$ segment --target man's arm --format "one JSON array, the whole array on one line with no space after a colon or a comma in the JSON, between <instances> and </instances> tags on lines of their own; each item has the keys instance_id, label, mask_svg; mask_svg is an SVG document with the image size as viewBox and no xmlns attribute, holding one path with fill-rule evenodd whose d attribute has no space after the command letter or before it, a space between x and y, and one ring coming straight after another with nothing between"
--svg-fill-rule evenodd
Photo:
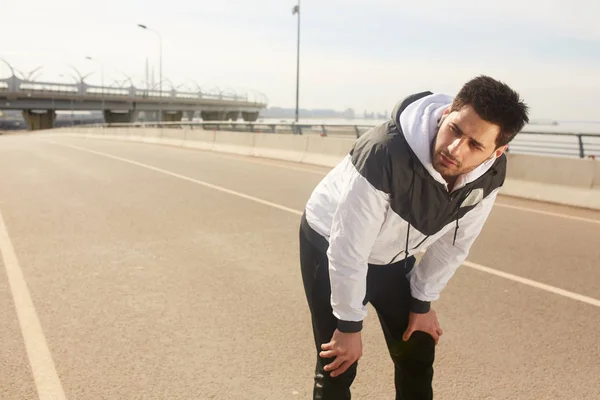
<instances>
[{"instance_id":1,"label":"man's arm","mask_svg":"<svg viewBox=\"0 0 600 400\"><path fill-rule=\"evenodd\" d=\"M429 313L430 302L439 299L440 294L458 268L466 259L472 245L479 235L490 213L496 198L497 194L500 189L496 189L472 210L459 220L459 229L454 243L455 228L451 229L427 249L418 266L414 270L410 279L412 297L420 307L413 307L413 312L420 313Z\"/></svg>"},{"instance_id":2,"label":"man's arm","mask_svg":"<svg viewBox=\"0 0 600 400\"><path fill-rule=\"evenodd\" d=\"M343 184L342 200L335 211L330 234L328 252L330 281L331 287L331 302L333 313L338 320L338 330L345 333L358 332L362 329L362 322L367 312L363 303L366 293L366 279L369 255L380 230L389 206L389 194L375 188L352 164L348 163L347 170L343 172L347 178Z\"/></svg>"}]
</instances>

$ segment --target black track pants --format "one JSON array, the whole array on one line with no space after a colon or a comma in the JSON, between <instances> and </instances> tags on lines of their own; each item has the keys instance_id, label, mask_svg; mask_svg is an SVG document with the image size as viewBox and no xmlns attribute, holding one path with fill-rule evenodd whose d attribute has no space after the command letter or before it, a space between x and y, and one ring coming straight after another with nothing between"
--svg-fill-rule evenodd
<instances>
[{"instance_id":1,"label":"black track pants","mask_svg":"<svg viewBox=\"0 0 600 400\"><path fill-rule=\"evenodd\" d=\"M367 275L367 292L365 303L370 302L377 312L395 369L396 400L427 400L433 398L432 385L435 343L429 334L417 330L406 343L401 338L408 325L410 298L410 285L406 275L416 261L412 256L406 261L386 266L370 266ZM343 375L333 378L322 368L334 360L320 358L321 345L330 341L337 326L337 321L332 312L330 301L331 292L329 278L327 254L318 248L307 238L305 231L300 229L300 258L303 282L312 320L316 354L316 364L313 395L313 399L326 400L351 399L350 388L357 372L357 363L353 364Z\"/></svg>"}]
</instances>

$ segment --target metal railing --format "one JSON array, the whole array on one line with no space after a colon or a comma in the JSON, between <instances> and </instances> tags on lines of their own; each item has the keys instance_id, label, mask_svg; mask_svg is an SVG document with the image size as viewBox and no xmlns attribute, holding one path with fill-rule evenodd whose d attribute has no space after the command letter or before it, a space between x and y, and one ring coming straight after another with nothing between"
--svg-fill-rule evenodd
<instances>
[{"instance_id":1,"label":"metal railing","mask_svg":"<svg viewBox=\"0 0 600 400\"><path fill-rule=\"evenodd\" d=\"M170 101L185 100L191 101L208 100L212 100L244 103L261 105L263 106L267 104L266 96L262 95L251 98L249 93L214 93L201 91L189 92L182 92L174 89L168 90L163 90L162 93L155 90L148 90L132 86L119 88L105 86L91 85L84 82L75 83L43 82L24 81L14 76L6 79L0 79L0 91L12 94L49 95L72 95L77 97L92 96L103 97L107 99L125 98L132 99L146 99Z\"/></svg>"},{"instance_id":2,"label":"metal railing","mask_svg":"<svg viewBox=\"0 0 600 400\"><path fill-rule=\"evenodd\" d=\"M533 154L542 154L558 156L586 158L600 158L600 134L557 132L546 132L524 131L517 135L509 145L509 151L514 153Z\"/></svg>"},{"instance_id":3,"label":"metal railing","mask_svg":"<svg viewBox=\"0 0 600 400\"><path fill-rule=\"evenodd\" d=\"M74 67L70 66L77 75L67 72L58 76L65 78L70 77L74 81L70 83L62 82L38 81L35 74L42 66L37 68L26 76L21 73L22 77L17 76L17 71L6 59L0 58L0 62L8 66L11 72L11 76L0 79L0 92L16 96L21 95L36 96L70 95L82 98L89 96L99 96L108 100L112 99L126 98L136 100L176 101L180 100L197 101L205 100L244 103L263 107L267 105L268 101L267 97L261 92L249 89L242 89L243 93L239 93L229 88L223 90L216 85L209 87L204 87L192 80L195 85L180 85L175 87L169 79L162 80L171 84L171 89L162 89L155 87L150 88L149 82L144 82L143 87L136 86L131 78L123 72L127 79L117 86L91 85L84 81L89 74L84 76ZM188 90L182 91L176 90L182 86ZM129 81L129 86L124 86L126 81Z\"/></svg>"},{"instance_id":4,"label":"metal railing","mask_svg":"<svg viewBox=\"0 0 600 400\"><path fill-rule=\"evenodd\" d=\"M357 138L376 125L354 124L325 124L319 123L257 122L219 121L181 121L179 122L146 122L99 124L93 125L107 128L124 127L154 128L159 127L181 129L191 129L220 130L261 133L316 134L323 136L332 136L336 137ZM526 130L518 134L509 146L509 152L517 154L534 154L586 158L600 158L600 134L561 132L543 132Z\"/></svg>"},{"instance_id":5,"label":"metal railing","mask_svg":"<svg viewBox=\"0 0 600 400\"><path fill-rule=\"evenodd\" d=\"M220 130L261 133L289 133L294 134L315 133L324 136L339 136L348 137L353 136L357 138L365 132L373 127L373 125L355 124L287 123L259 122L223 121L189 121L167 122L158 122L144 121L146 122L122 123L117 123L94 125L108 128L119 127L127 127L154 128L161 127L181 129L197 129Z\"/></svg>"}]
</instances>

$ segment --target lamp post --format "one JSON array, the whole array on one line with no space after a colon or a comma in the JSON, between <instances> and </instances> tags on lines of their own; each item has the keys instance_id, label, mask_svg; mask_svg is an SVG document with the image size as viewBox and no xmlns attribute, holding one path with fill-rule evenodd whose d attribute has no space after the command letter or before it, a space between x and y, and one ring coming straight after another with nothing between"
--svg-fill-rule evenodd
<instances>
[{"instance_id":1,"label":"lamp post","mask_svg":"<svg viewBox=\"0 0 600 400\"><path fill-rule=\"evenodd\" d=\"M102 111L104 114L105 104L105 99L104 78L104 71L103 64L99 61L89 56L86 56L85 59L88 60L98 63L100 67L101 75L101 86L102 106Z\"/></svg>"},{"instance_id":2,"label":"lamp post","mask_svg":"<svg viewBox=\"0 0 600 400\"><path fill-rule=\"evenodd\" d=\"M160 123L162 120L162 37L159 32L149 28L145 25L141 24L136 25L145 30L151 31L157 35L159 39L159 91L160 95L159 108L159 114L158 119Z\"/></svg>"},{"instance_id":3,"label":"lamp post","mask_svg":"<svg viewBox=\"0 0 600 400\"><path fill-rule=\"evenodd\" d=\"M298 5L294 6L293 11L293 15L298 14L297 25L298 32L297 35L297 64L296 85L296 101L295 120L297 124L299 117L299 80L300 58L300 0L298 0Z\"/></svg>"}]
</instances>

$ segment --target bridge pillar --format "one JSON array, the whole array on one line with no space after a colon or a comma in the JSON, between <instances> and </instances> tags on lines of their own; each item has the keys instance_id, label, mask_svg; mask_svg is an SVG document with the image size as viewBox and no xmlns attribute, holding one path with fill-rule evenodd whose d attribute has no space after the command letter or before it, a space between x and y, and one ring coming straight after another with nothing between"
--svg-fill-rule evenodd
<instances>
[{"instance_id":1,"label":"bridge pillar","mask_svg":"<svg viewBox=\"0 0 600 400\"><path fill-rule=\"evenodd\" d=\"M105 123L130 123L134 121L135 111L130 111L117 113L110 110L103 110L104 117Z\"/></svg>"},{"instance_id":2,"label":"bridge pillar","mask_svg":"<svg viewBox=\"0 0 600 400\"><path fill-rule=\"evenodd\" d=\"M245 122L254 122L258 119L259 113L260 112L242 112L242 116Z\"/></svg>"},{"instance_id":3,"label":"bridge pillar","mask_svg":"<svg viewBox=\"0 0 600 400\"><path fill-rule=\"evenodd\" d=\"M55 110L47 110L44 112L34 112L31 110L23 110L22 114L27 126L27 130L33 130L52 129L56 118L56 114Z\"/></svg>"},{"instance_id":4,"label":"bridge pillar","mask_svg":"<svg viewBox=\"0 0 600 400\"><path fill-rule=\"evenodd\" d=\"M193 121L195 114L195 112L193 111L188 111L187 113L186 111L186 116L188 120L189 121Z\"/></svg>"},{"instance_id":5,"label":"bridge pillar","mask_svg":"<svg viewBox=\"0 0 600 400\"><path fill-rule=\"evenodd\" d=\"M226 113L222 111L202 111L201 114L203 121L221 121L225 120Z\"/></svg>"},{"instance_id":6,"label":"bridge pillar","mask_svg":"<svg viewBox=\"0 0 600 400\"><path fill-rule=\"evenodd\" d=\"M158 111L144 111L144 122L158 122Z\"/></svg>"},{"instance_id":7,"label":"bridge pillar","mask_svg":"<svg viewBox=\"0 0 600 400\"><path fill-rule=\"evenodd\" d=\"M162 122L178 122L182 120L183 112L181 111L177 111L175 112L162 112Z\"/></svg>"},{"instance_id":8,"label":"bridge pillar","mask_svg":"<svg viewBox=\"0 0 600 400\"><path fill-rule=\"evenodd\" d=\"M227 112L226 115L225 120L228 120L237 121L238 118L240 113L238 112L240 111L229 111L231 112Z\"/></svg>"}]
</instances>

